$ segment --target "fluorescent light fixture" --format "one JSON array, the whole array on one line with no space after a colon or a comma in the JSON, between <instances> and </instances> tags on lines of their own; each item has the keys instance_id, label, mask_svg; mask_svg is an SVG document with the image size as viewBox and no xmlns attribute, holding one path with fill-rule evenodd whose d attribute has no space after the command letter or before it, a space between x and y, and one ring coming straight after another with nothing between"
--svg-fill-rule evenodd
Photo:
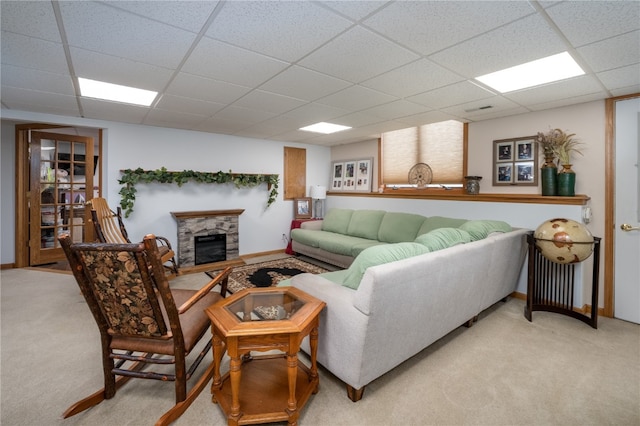
<instances>
[{"instance_id":1,"label":"fluorescent light fixture","mask_svg":"<svg viewBox=\"0 0 640 426\"><path fill-rule=\"evenodd\" d=\"M504 93L557 81L585 74L581 68L574 60L568 52L564 52L559 54L554 55L485 75L475 78L477 80L498 91Z\"/></svg>"},{"instance_id":2,"label":"fluorescent light fixture","mask_svg":"<svg viewBox=\"0 0 640 426\"><path fill-rule=\"evenodd\" d=\"M79 77L78 80L80 88L81 96L131 104L146 106L150 106L153 101L156 97L158 92L141 89L125 86L88 79Z\"/></svg>"},{"instance_id":3,"label":"fluorescent light fixture","mask_svg":"<svg viewBox=\"0 0 640 426\"><path fill-rule=\"evenodd\" d=\"M325 134L329 134L349 129L351 129L351 127L329 123L324 122L320 122L315 124L298 129L300 130L319 133Z\"/></svg>"}]
</instances>

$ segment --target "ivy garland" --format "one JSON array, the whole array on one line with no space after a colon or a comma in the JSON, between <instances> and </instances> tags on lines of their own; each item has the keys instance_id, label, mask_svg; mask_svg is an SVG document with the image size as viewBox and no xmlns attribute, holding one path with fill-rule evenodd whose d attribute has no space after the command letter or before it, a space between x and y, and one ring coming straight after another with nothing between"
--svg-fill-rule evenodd
<instances>
[{"instance_id":1,"label":"ivy garland","mask_svg":"<svg viewBox=\"0 0 640 426\"><path fill-rule=\"evenodd\" d=\"M248 174L226 173L221 171L215 172L198 172L190 170L178 171L168 171L164 166L160 169L152 170L145 170L138 168L134 170L128 169L122 171L123 175L118 182L123 186L119 192L121 196L120 206L125 213L125 217L129 217L132 212L136 196L136 190L135 185L139 183L149 183L153 182L164 183L175 183L180 187L187 182L224 184L229 183L233 183L236 188L247 187L254 187L263 183L267 184L270 190L267 205L268 208L276 199L278 194L279 175Z\"/></svg>"}]
</instances>

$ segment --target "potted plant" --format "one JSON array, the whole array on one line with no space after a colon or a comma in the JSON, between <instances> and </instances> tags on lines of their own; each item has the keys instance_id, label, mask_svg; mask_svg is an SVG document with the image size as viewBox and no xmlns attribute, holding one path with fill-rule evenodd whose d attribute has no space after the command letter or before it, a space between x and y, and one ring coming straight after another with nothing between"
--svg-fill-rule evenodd
<instances>
[{"instance_id":1,"label":"potted plant","mask_svg":"<svg viewBox=\"0 0 640 426\"><path fill-rule=\"evenodd\" d=\"M575 173L571 168L571 156L573 152L582 155L578 148L581 143L575 138L575 134L570 134L560 129L553 129L546 133L539 132L536 137L536 141L542 146L546 162L541 169L542 175L543 195L575 196ZM555 157L563 168L557 174L557 182L553 185L553 175L556 173L554 161ZM548 189L552 186L556 190Z\"/></svg>"}]
</instances>

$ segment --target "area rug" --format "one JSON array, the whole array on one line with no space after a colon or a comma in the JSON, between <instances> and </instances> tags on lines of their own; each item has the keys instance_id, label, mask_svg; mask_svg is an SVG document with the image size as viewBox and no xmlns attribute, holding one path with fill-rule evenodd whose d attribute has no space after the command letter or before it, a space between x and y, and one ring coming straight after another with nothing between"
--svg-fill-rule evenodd
<instances>
[{"instance_id":1,"label":"area rug","mask_svg":"<svg viewBox=\"0 0 640 426\"><path fill-rule=\"evenodd\" d=\"M235 293L246 288L275 286L282 281L302 273L321 274L319 273L329 272L329 270L294 257L290 257L281 259L246 265L234 268L228 280L228 292ZM213 278L221 271L209 271L205 273Z\"/></svg>"}]
</instances>

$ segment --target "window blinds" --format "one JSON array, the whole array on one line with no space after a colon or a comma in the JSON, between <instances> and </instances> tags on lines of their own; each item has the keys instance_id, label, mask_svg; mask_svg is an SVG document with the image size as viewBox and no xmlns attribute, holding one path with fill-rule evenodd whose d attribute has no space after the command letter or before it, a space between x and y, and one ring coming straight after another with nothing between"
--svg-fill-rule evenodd
<instances>
[{"instance_id":1,"label":"window blinds","mask_svg":"<svg viewBox=\"0 0 640 426\"><path fill-rule=\"evenodd\" d=\"M383 133L381 139L382 169L382 182L386 185L408 184L408 173L412 166L420 162L428 164L431 168L433 173L433 184L445 184L462 183L463 176L464 125L460 122L453 120L435 123Z\"/></svg>"}]
</instances>

